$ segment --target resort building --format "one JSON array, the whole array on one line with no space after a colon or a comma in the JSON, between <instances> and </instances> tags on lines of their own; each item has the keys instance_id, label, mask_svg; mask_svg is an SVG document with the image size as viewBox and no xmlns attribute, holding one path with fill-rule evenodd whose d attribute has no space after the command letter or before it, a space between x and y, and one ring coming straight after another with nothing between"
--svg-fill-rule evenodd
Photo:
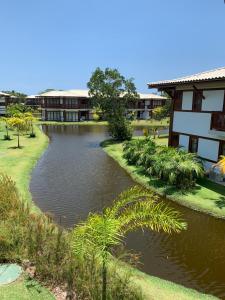
<instances>
[{"instance_id":1,"label":"resort building","mask_svg":"<svg viewBox=\"0 0 225 300\"><path fill-rule=\"evenodd\" d=\"M70 90L66 91L52 91L44 93L37 97L41 101L42 113L42 120L56 121L73 122L92 119L93 112L89 95L88 94L88 90ZM152 114L152 110L156 107L164 105L167 98L158 95L152 94L139 94L140 96L136 103L130 103L128 111L129 115L132 111L136 118L141 119L147 119L151 118Z\"/></svg>"},{"instance_id":2,"label":"resort building","mask_svg":"<svg viewBox=\"0 0 225 300\"><path fill-rule=\"evenodd\" d=\"M6 113L6 111L7 105L11 104L14 101L15 97L16 96L12 96L8 94L1 92L0 93L0 116L5 115Z\"/></svg>"},{"instance_id":3,"label":"resort building","mask_svg":"<svg viewBox=\"0 0 225 300\"><path fill-rule=\"evenodd\" d=\"M128 113L132 112L135 116L136 119L145 119L145 120L153 118L152 117L152 113L153 109L160 106L164 106L167 99L168 98L155 94L143 94L139 93L139 98L137 102L135 103L131 103L129 106Z\"/></svg>"},{"instance_id":4,"label":"resort building","mask_svg":"<svg viewBox=\"0 0 225 300\"><path fill-rule=\"evenodd\" d=\"M206 169L210 169L213 164L217 162L220 155L225 155L225 67L176 79L149 83L149 88L156 88L160 91L165 91L173 100L173 109L171 117L169 136L169 146L182 147L186 149L190 152L197 153L199 157L203 160Z\"/></svg>"},{"instance_id":5,"label":"resort building","mask_svg":"<svg viewBox=\"0 0 225 300\"><path fill-rule=\"evenodd\" d=\"M30 95L26 97L25 101L25 105L30 107L35 110L41 107L41 101L39 97L37 96L39 95Z\"/></svg>"}]
</instances>

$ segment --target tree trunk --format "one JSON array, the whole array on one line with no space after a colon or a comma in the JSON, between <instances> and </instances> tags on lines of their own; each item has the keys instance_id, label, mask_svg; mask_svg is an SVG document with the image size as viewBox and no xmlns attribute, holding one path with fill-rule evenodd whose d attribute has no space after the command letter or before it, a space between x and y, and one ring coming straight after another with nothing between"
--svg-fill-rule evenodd
<instances>
[{"instance_id":1,"label":"tree trunk","mask_svg":"<svg viewBox=\"0 0 225 300\"><path fill-rule=\"evenodd\" d=\"M20 136L18 131L18 148L20 148Z\"/></svg>"},{"instance_id":2,"label":"tree trunk","mask_svg":"<svg viewBox=\"0 0 225 300\"><path fill-rule=\"evenodd\" d=\"M7 139L9 139L8 126L6 126L6 133Z\"/></svg>"},{"instance_id":3,"label":"tree trunk","mask_svg":"<svg viewBox=\"0 0 225 300\"><path fill-rule=\"evenodd\" d=\"M106 300L107 296L107 272L106 261L106 257L103 257L102 273L102 300Z\"/></svg>"}]
</instances>

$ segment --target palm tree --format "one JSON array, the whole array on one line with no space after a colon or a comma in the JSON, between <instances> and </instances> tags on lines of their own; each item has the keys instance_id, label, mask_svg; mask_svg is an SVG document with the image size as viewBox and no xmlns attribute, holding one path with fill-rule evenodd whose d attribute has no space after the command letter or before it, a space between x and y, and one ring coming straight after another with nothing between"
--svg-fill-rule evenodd
<instances>
[{"instance_id":1,"label":"palm tree","mask_svg":"<svg viewBox=\"0 0 225 300\"><path fill-rule=\"evenodd\" d=\"M76 256L83 260L92 255L95 254L99 257L102 265L102 300L106 300L107 296L107 264L112 254L112 250L117 246L121 245L127 233L139 229L145 230L163 231L169 234L173 232L179 233L182 230L186 229L186 223L180 218L180 214L176 211L170 208L164 204L158 201L158 197L150 191L140 187L136 186L120 194L111 207L107 208L100 214L89 214L87 220L77 225L73 231L72 243L74 252Z\"/></svg>"},{"instance_id":2,"label":"palm tree","mask_svg":"<svg viewBox=\"0 0 225 300\"><path fill-rule=\"evenodd\" d=\"M35 137L34 130L34 122L36 122L36 119L31 112L28 112L24 113L24 120L27 126L25 126L29 129L31 129L30 137Z\"/></svg>"}]
</instances>

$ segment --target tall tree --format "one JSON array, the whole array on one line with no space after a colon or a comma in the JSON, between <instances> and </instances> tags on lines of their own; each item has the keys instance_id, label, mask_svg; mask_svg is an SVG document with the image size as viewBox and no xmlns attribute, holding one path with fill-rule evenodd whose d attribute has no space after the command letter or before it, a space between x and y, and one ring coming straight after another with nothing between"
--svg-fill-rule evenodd
<instances>
[{"instance_id":1,"label":"tall tree","mask_svg":"<svg viewBox=\"0 0 225 300\"><path fill-rule=\"evenodd\" d=\"M119 140L124 140L132 138L132 132L130 122L126 117L126 111L130 102L137 100L138 96L135 86L132 79L127 79L119 73L118 69L113 69L107 68L104 70L97 68L92 75L87 85L89 89L89 94L92 99L93 105L100 107L105 117L109 124L109 130L110 134L114 139Z\"/></svg>"},{"instance_id":2,"label":"tall tree","mask_svg":"<svg viewBox=\"0 0 225 300\"><path fill-rule=\"evenodd\" d=\"M186 229L186 224L181 218L178 212L157 201L159 199L153 193L145 189L136 186L120 194L111 207L105 209L102 214L90 214L86 222L77 225L73 232L73 249L78 259L85 260L90 256L96 255L100 260L102 264L102 300L107 300L107 272L108 262L114 248L122 244L127 233L138 229L147 230L162 231L168 233L176 232L178 233L182 230Z\"/></svg>"}]
</instances>

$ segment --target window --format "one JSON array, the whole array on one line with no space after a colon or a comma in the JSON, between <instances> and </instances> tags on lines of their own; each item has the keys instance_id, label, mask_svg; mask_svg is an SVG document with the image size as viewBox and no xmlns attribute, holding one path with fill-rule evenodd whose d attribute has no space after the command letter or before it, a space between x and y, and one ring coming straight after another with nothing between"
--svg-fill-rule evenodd
<instances>
[{"instance_id":1,"label":"window","mask_svg":"<svg viewBox=\"0 0 225 300\"><path fill-rule=\"evenodd\" d=\"M198 149L198 138L194 136L190 136L189 141L189 152L196 153L197 153Z\"/></svg>"},{"instance_id":2,"label":"window","mask_svg":"<svg viewBox=\"0 0 225 300\"><path fill-rule=\"evenodd\" d=\"M78 100L75 98L67 98L66 100L65 98L65 103L67 107L71 107L72 108L77 106L78 104Z\"/></svg>"},{"instance_id":3,"label":"window","mask_svg":"<svg viewBox=\"0 0 225 300\"><path fill-rule=\"evenodd\" d=\"M201 110L202 106L203 92L204 91L199 90L195 90L193 94L193 103L192 110L196 112L202 111Z\"/></svg>"},{"instance_id":4,"label":"window","mask_svg":"<svg viewBox=\"0 0 225 300\"><path fill-rule=\"evenodd\" d=\"M182 100L183 92L181 91L175 91L174 96L174 104L173 106L174 110L181 110L182 106Z\"/></svg>"},{"instance_id":5,"label":"window","mask_svg":"<svg viewBox=\"0 0 225 300\"><path fill-rule=\"evenodd\" d=\"M48 112L47 113L47 120L52 121L61 121L61 116L59 111L50 111Z\"/></svg>"}]
</instances>

